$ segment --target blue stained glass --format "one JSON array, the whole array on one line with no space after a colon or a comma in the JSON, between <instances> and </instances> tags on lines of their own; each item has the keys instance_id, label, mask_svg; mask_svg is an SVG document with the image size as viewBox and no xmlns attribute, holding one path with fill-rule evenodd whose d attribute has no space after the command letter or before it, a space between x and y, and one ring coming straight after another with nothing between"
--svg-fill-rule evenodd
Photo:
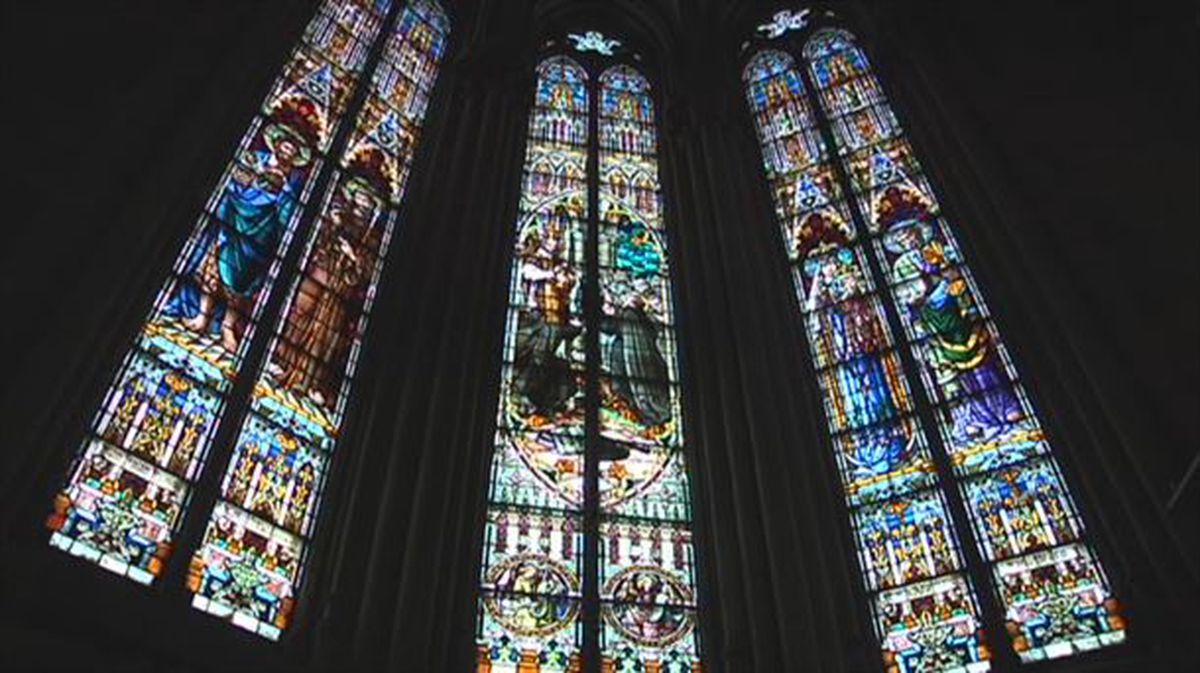
<instances>
[{"instance_id":1,"label":"blue stained glass","mask_svg":"<svg viewBox=\"0 0 1200 673\"><path fill-rule=\"evenodd\" d=\"M936 485L937 476L924 436L916 422L910 418L897 423L888 423L842 434L834 438L836 453L848 502L852 506L884 501Z\"/></svg>"},{"instance_id":2,"label":"blue stained glass","mask_svg":"<svg viewBox=\"0 0 1200 673\"><path fill-rule=\"evenodd\" d=\"M927 491L909 498L867 506L856 510L853 517L859 545L860 559L866 571L868 586L873 589L898 587L918 580L927 579L954 571L961 566L956 547L951 521L943 499L936 491Z\"/></svg>"}]
</instances>

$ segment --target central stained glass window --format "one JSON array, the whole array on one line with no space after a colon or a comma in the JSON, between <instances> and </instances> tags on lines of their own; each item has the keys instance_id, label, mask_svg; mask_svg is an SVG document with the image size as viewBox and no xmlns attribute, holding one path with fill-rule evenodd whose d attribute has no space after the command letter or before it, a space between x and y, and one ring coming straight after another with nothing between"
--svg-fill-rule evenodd
<instances>
[{"instance_id":1,"label":"central stained glass window","mask_svg":"<svg viewBox=\"0 0 1200 673\"><path fill-rule=\"evenodd\" d=\"M604 671L699 671L694 560L670 277L658 174L654 108L648 80L635 69L604 55L579 54L580 61L564 55L551 56L539 64L515 237L501 381L481 572L477 640L479 673L533 673L582 670L583 661L599 657Z\"/></svg>"}]
</instances>

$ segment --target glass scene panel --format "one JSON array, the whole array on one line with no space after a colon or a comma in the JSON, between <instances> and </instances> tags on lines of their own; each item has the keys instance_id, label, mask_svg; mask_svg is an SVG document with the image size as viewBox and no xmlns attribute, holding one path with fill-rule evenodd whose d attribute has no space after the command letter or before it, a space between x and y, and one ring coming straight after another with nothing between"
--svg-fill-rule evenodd
<instances>
[{"instance_id":1,"label":"glass scene panel","mask_svg":"<svg viewBox=\"0 0 1200 673\"><path fill-rule=\"evenodd\" d=\"M339 436L363 336L396 220L396 206L403 193L423 119L387 108L388 100L368 97L356 118L350 140L342 152L307 239L250 399L251 412L244 418L222 481L221 500L209 521L203 544L192 559L193 606L274 640L289 624L331 457ZM380 79L399 69L426 95L432 88L448 32L419 17L424 13L442 11L434 0L414 0L401 9L371 78L372 92L380 89ZM350 1L332 9L319 33L338 46L349 28L380 25L381 20L366 8ZM287 572L275 567L264 551L254 558L228 551L231 544L244 545L250 535L266 540L264 549L286 553ZM361 67L357 46L349 45L336 55L344 67Z\"/></svg>"},{"instance_id":2,"label":"glass scene panel","mask_svg":"<svg viewBox=\"0 0 1200 673\"><path fill-rule=\"evenodd\" d=\"M937 417L939 433L951 460L982 557L991 562L996 591L1006 612L1012 644L1024 662L1059 657L1123 641L1125 625L1099 562L1086 544L1086 532L1037 416L1018 379L1017 372L919 162L863 52L848 32L824 28L813 35L804 49L812 76L818 85L820 102L832 125L836 149L855 189L854 200L873 235L873 251L891 287L892 298Z\"/></svg>"}]
</instances>

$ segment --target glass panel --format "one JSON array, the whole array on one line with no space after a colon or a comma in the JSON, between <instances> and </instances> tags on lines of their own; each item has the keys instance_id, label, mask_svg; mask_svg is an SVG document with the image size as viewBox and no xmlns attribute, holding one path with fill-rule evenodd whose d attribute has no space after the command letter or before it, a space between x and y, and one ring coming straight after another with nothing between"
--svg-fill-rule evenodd
<instances>
[{"instance_id":1,"label":"glass panel","mask_svg":"<svg viewBox=\"0 0 1200 673\"><path fill-rule=\"evenodd\" d=\"M841 472L847 500L852 507L885 500L936 485L937 475L923 434L916 419L908 418L899 422L874 426L834 436L836 455Z\"/></svg>"},{"instance_id":2,"label":"glass panel","mask_svg":"<svg viewBox=\"0 0 1200 673\"><path fill-rule=\"evenodd\" d=\"M980 673L990 669L990 654L985 644L977 607L970 586L962 576L956 574L881 592L876 598L874 605L878 628L883 644L883 658L886 670L907 673L934 671L952 673Z\"/></svg>"},{"instance_id":3,"label":"glass panel","mask_svg":"<svg viewBox=\"0 0 1200 673\"><path fill-rule=\"evenodd\" d=\"M600 524L601 580L601 601L650 605L695 606L695 567L691 533L686 524L609 518Z\"/></svg>"},{"instance_id":4,"label":"glass panel","mask_svg":"<svg viewBox=\"0 0 1200 673\"><path fill-rule=\"evenodd\" d=\"M1005 558L1078 540L1082 527L1057 469L1050 460L1045 458L978 476L964 482L964 496L984 554L990 560Z\"/></svg>"},{"instance_id":5,"label":"glass panel","mask_svg":"<svg viewBox=\"0 0 1200 673\"><path fill-rule=\"evenodd\" d=\"M688 486L682 451L681 408L666 238L662 228L653 108L648 82L631 67L612 67L599 77L600 176L587 176L590 87L586 71L569 58L556 55L538 65L515 242L495 447L492 460L489 515L478 629L479 672L580 670L582 541L578 512L584 505L584 446L598 448L600 508L635 518L609 520L601 529L621 539L603 553L610 561L602 575L604 597L633 601L656 572L673 580L682 613L658 625L675 633L652 634L634 623L641 606L618 603L606 606L601 643L606 670L633 670L630 666L662 671L697 667ZM598 188L600 324L589 324L583 308L588 268L588 190ZM585 437L585 393L589 372L600 371L599 437ZM600 361L589 363L585 345L590 333L599 341ZM564 527L580 538L576 547L556 542ZM527 508L563 507L567 512ZM610 624L627 630L609 632Z\"/></svg>"},{"instance_id":6,"label":"glass panel","mask_svg":"<svg viewBox=\"0 0 1200 673\"><path fill-rule=\"evenodd\" d=\"M222 498L251 513L297 534L307 534L311 528L313 500L324 479L328 454L312 447L286 430L254 414L248 414L236 445L230 468L226 474L221 489Z\"/></svg>"},{"instance_id":7,"label":"glass panel","mask_svg":"<svg viewBox=\"0 0 1200 673\"><path fill-rule=\"evenodd\" d=\"M173 547L172 539L189 495L189 488L186 481L99 440L90 440L75 465L67 484L55 498L54 510L47 520L52 545L143 584L150 584L162 571Z\"/></svg>"},{"instance_id":8,"label":"glass panel","mask_svg":"<svg viewBox=\"0 0 1200 673\"><path fill-rule=\"evenodd\" d=\"M854 525L859 545L860 560L867 571L867 583L870 588L890 588L948 573L960 567L952 525L944 500L937 491L928 491L912 497L861 508L854 512Z\"/></svg>"},{"instance_id":9,"label":"glass panel","mask_svg":"<svg viewBox=\"0 0 1200 673\"><path fill-rule=\"evenodd\" d=\"M1085 545L1073 544L998 562L993 571L1000 598L1006 607L1005 617L1016 650L1023 662L1052 659L1123 642L1126 625L1119 602L1114 598L1101 566Z\"/></svg>"},{"instance_id":10,"label":"glass panel","mask_svg":"<svg viewBox=\"0 0 1200 673\"><path fill-rule=\"evenodd\" d=\"M606 460L602 458L600 462L600 494L602 511L627 517L675 521L690 521L691 517L689 488L682 449L659 448L651 450L628 447L629 455L621 460Z\"/></svg>"},{"instance_id":11,"label":"glass panel","mask_svg":"<svg viewBox=\"0 0 1200 673\"><path fill-rule=\"evenodd\" d=\"M478 671L492 673L562 673L580 671L583 634L580 620L581 602L575 599L557 596L484 593L480 600L476 634Z\"/></svg>"},{"instance_id":12,"label":"glass panel","mask_svg":"<svg viewBox=\"0 0 1200 673\"><path fill-rule=\"evenodd\" d=\"M223 404L223 398L179 371L135 351L111 389L96 425L96 434L107 442L184 478L194 479L203 457L198 450L209 443Z\"/></svg>"},{"instance_id":13,"label":"glass panel","mask_svg":"<svg viewBox=\"0 0 1200 673\"><path fill-rule=\"evenodd\" d=\"M219 500L208 523L201 547L191 559L187 581L188 589L193 592L192 606L229 621L235 625L273 640L277 639L288 625L295 605L295 591L299 582L304 546L301 538Z\"/></svg>"},{"instance_id":14,"label":"glass panel","mask_svg":"<svg viewBox=\"0 0 1200 673\"><path fill-rule=\"evenodd\" d=\"M492 459L476 632L477 670L483 673L561 673L580 670L583 629L580 616L582 602L583 542L582 520L577 512L584 506L585 330L583 311L587 233L587 76L580 66L566 57L543 60L537 69L536 107L531 116L522 191L515 233L496 432Z\"/></svg>"},{"instance_id":15,"label":"glass panel","mask_svg":"<svg viewBox=\"0 0 1200 673\"><path fill-rule=\"evenodd\" d=\"M973 474L1021 461L1048 452L1049 447L1045 434L1034 415L1022 389L1018 387L995 389L984 395L964 398L948 404L939 411L939 428L955 469L959 474ZM1019 402L1020 415L1013 414L1011 421L1005 414L996 415L995 410L1012 409L1012 399Z\"/></svg>"},{"instance_id":16,"label":"glass panel","mask_svg":"<svg viewBox=\"0 0 1200 673\"><path fill-rule=\"evenodd\" d=\"M653 671L690 673L701 669L697 611L691 608L653 604L621 603L606 603L601 606L600 642L602 651L602 671Z\"/></svg>"},{"instance_id":17,"label":"glass panel","mask_svg":"<svg viewBox=\"0 0 1200 673\"><path fill-rule=\"evenodd\" d=\"M600 523L601 665L615 670L693 671L699 668L695 609L696 584L688 499L677 354L672 315L673 307L657 165L654 106L648 81L630 66L615 66L602 73L600 85L599 199L600 203L599 260L603 320L600 335L600 435L598 439L601 507L605 511L632 514L646 519L608 518Z\"/></svg>"}]
</instances>

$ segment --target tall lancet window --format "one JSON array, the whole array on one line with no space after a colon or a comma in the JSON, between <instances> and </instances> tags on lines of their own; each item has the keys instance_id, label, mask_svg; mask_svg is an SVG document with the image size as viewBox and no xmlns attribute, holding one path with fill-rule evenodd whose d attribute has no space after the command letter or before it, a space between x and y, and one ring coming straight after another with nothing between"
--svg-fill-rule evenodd
<instances>
[{"instance_id":1,"label":"tall lancet window","mask_svg":"<svg viewBox=\"0 0 1200 673\"><path fill-rule=\"evenodd\" d=\"M860 48L845 30L816 30L802 47L803 67L786 50L764 49L753 56L743 73L808 336L857 548L888 671L985 671L996 647L1012 647L1022 662L1062 657L1124 641L1124 622L1034 410L928 182ZM1007 629L1009 639L981 628L987 610ZM767 32L773 39L805 26L804 14L785 29Z\"/></svg>"},{"instance_id":2,"label":"tall lancet window","mask_svg":"<svg viewBox=\"0 0 1200 673\"><path fill-rule=\"evenodd\" d=\"M576 39L578 56L552 55L538 66L513 258L502 375L482 563L477 639L479 672L499 673L573 671L598 658L603 670L698 671L700 667L696 628L696 589L670 275L658 175L654 109L649 83L636 69L608 58L619 44L593 33Z\"/></svg>"},{"instance_id":3,"label":"tall lancet window","mask_svg":"<svg viewBox=\"0 0 1200 673\"><path fill-rule=\"evenodd\" d=\"M423 117L450 26L437 0L415 0L394 8L390 0L328 0L321 5L235 153L108 392L49 519L52 544L147 585L162 573L175 545L226 406L247 409L244 417L224 419L240 428L219 455L229 455L214 509L186 580L196 606L272 639L288 624L331 454L337 439L369 310L405 187ZM248 399L230 399L276 284L286 289L273 333L258 336L269 341ZM288 251L299 226L306 242L299 251ZM319 175L328 181L322 197L310 198ZM339 128L348 108L358 109L352 124Z\"/></svg>"}]
</instances>

